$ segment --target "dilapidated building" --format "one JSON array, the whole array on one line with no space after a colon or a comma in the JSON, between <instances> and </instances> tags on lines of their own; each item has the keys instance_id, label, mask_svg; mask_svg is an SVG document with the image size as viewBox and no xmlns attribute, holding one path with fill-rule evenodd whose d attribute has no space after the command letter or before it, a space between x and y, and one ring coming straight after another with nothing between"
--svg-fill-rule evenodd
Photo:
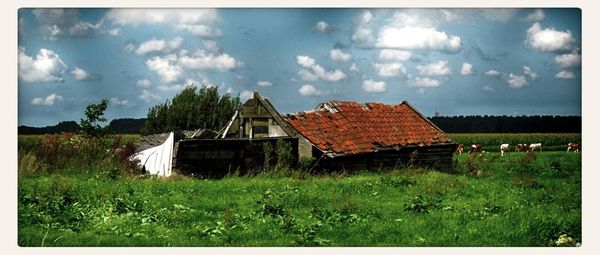
<instances>
[{"instance_id":1,"label":"dilapidated building","mask_svg":"<svg viewBox=\"0 0 600 255\"><path fill-rule=\"evenodd\" d=\"M177 169L183 172L206 176L222 176L232 171L249 172L262 172L265 160L263 150L264 143L270 143L274 146L277 140L283 140L291 144L294 162L303 158L312 159L314 171L331 171L378 170L404 167L408 165L433 168L449 172L453 171L452 162L452 154L456 145L446 134L406 102L396 105L387 105L379 103L360 104L355 102L333 101L319 105L316 109L292 114L281 115L266 98L255 91L253 97L245 102L239 110L235 112L228 124L219 131L214 139L198 138L183 139L179 142L176 155Z\"/></svg>"}]
</instances>

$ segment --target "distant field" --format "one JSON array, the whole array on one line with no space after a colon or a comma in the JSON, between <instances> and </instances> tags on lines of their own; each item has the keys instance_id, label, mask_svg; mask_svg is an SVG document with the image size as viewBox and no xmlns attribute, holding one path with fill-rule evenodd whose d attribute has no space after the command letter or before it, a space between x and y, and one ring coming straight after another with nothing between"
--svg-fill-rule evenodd
<instances>
[{"instance_id":1,"label":"distant field","mask_svg":"<svg viewBox=\"0 0 600 255\"><path fill-rule=\"evenodd\" d=\"M137 178L124 176L117 179L105 178L92 173L72 174L52 173L20 177L18 181L18 245L23 246L554 246L559 236L565 234L581 243L581 154L561 152L542 152L528 158L524 152L502 157L492 152L482 157L466 154L455 156L458 175L415 169L403 169L384 173L366 172L354 175L332 174L321 176L298 175L294 178L273 176L268 173L254 177L229 177L218 180L199 180L180 177L167 179ZM478 171L482 176L470 176L470 171Z\"/></svg>"},{"instance_id":2,"label":"distant field","mask_svg":"<svg viewBox=\"0 0 600 255\"><path fill-rule=\"evenodd\" d=\"M577 133L517 133L513 134L497 133L449 133L450 138L460 144L464 144L466 148L472 144L482 144L486 151L498 152L501 144L510 144L512 151L515 144L523 144L542 143L542 149L546 151L566 151L567 145L569 143L577 143L581 144L581 134Z\"/></svg>"}]
</instances>

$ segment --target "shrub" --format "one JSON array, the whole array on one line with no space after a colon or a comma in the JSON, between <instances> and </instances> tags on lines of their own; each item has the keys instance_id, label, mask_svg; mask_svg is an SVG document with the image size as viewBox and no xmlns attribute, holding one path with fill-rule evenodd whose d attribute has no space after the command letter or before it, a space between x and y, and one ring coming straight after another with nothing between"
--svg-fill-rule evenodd
<instances>
[{"instance_id":1,"label":"shrub","mask_svg":"<svg viewBox=\"0 0 600 255\"><path fill-rule=\"evenodd\" d=\"M29 175L38 174L44 171L44 167L41 161L37 158L33 152L29 152L23 153L19 152L18 155L18 176L25 176Z\"/></svg>"},{"instance_id":2,"label":"shrub","mask_svg":"<svg viewBox=\"0 0 600 255\"><path fill-rule=\"evenodd\" d=\"M291 166L293 162L293 158L291 145L287 142L286 142L281 139L279 139L276 143L276 150L277 162L276 169L278 170L289 169Z\"/></svg>"}]
</instances>

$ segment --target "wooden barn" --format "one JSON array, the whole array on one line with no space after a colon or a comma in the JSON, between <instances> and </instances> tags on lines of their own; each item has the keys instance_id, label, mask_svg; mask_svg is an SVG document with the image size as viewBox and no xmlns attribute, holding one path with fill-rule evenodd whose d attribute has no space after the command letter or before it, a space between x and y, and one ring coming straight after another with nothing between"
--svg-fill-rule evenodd
<instances>
[{"instance_id":1,"label":"wooden barn","mask_svg":"<svg viewBox=\"0 0 600 255\"><path fill-rule=\"evenodd\" d=\"M185 139L179 142L176 155L176 168L185 173L191 173L203 176L221 176L233 171L246 172L250 171L255 172L261 171L264 165L263 144L268 143L274 145L277 140L282 139L292 145L293 161L303 158L313 158L315 171L331 171L378 170L403 167L408 165L434 168L442 171L453 172L452 155L456 145L446 134L406 102L396 105L387 105L379 103L359 104L355 102L333 101L321 104L314 110L282 116L267 99L255 91L253 98L248 100L232 117L228 124L220 130L214 139Z\"/></svg>"}]
</instances>

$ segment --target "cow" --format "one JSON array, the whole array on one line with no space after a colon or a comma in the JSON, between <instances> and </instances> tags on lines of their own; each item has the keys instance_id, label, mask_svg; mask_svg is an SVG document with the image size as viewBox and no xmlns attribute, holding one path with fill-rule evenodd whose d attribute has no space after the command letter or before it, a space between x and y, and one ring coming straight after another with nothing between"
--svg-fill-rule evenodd
<instances>
[{"instance_id":1,"label":"cow","mask_svg":"<svg viewBox=\"0 0 600 255\"><path fill-rule=\"evenodd\" d=\"M516 144L515 147L515 152L526 151L528 147L527 144Z\"/></svg>"},{"instance_id":2,"label":"cow","mask_svg":"<svg viewBox=\"0 0 600 255\"><path fill-rule=\"evenodd\" d=\"M534 144L530 144L529 149L529 151L533 152L535 149L539 149L537 150L542 151L542 144L540 143L532 143Z\"/></svg>"},{"instance_id":3,"label":"cow","mask_svg":"<svg viewBox=\"0 0 600 255\"><path fill-rule=\"evenodd\" d=\"M505 156L504 155L505 152L509 152L509 144L501 144L500 147L501 156Z\"/></svg>"},{"instance_id":4,"label":"cow","mask_svg":"<svg viewBox=\"0 0 600 255\"><path fill-rule=\"evenodd\" d=\"M464 149L464 144L459 144L455 150L455 152L457 155L461 155Z\"/></svg>"},{"instance_id":5,"label":"cow","mask_svg":"<svg viewBox=\"0 0 600 255\"><path fill-rule=\"evenodd\" d=\"M469 154L476 152L481 152L482 150L482 144L472 144L470 149L469 150Z\"/></svg>"},{"instance_id":6,"label":"cow","mask_svg":"<svg viewBox=\"0 0 600 255\"><path fill-rule=\"evenodd\" d=\"M567 147L567 152L569 152L571 150L575 152L575 153L579 153L580 145L576 143L569 143Z\"/></svg>"}]
</instances>

